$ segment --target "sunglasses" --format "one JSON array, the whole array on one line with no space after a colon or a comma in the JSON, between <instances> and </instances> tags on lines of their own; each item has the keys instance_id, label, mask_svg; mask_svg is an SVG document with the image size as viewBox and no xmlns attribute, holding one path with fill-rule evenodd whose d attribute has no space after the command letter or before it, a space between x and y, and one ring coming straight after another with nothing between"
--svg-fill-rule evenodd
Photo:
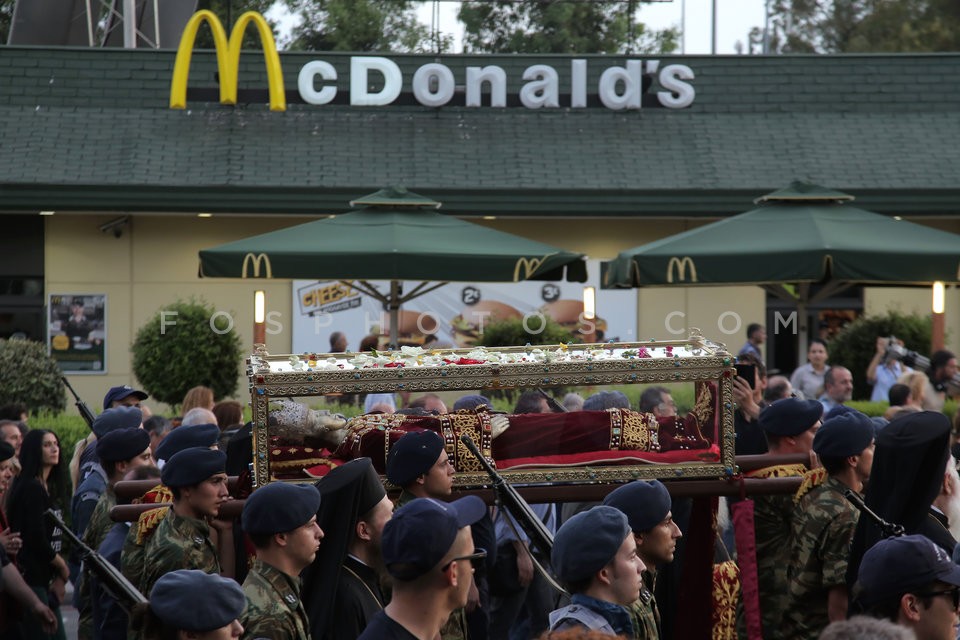
<instances>
[{"instance_id":1,"label":"sunglasses","mask_svg":"<svg viewBox=\"0 0 960 640\"><path fill-rule=\"evenodd\" d=\"M953 606L955 610L960 609L960 587L952 587L954 588L938 591L934 591L914 594L922 598L948 595L952 597Z\"/></svg>"},{"instance_id":2,"label":"sunglasses","mask_svg":"<svg viewBox=\"0 0 960 640\"><path fill-rule=\"evenodd\" d=\"M473 554L453 558L446 564L442 567L442 571L445 571L455 562L466 560L470 561L472 566L476 569L481 560L484 560L487 556L487 550L478 547Z\"/></svg>"}]
</instances>

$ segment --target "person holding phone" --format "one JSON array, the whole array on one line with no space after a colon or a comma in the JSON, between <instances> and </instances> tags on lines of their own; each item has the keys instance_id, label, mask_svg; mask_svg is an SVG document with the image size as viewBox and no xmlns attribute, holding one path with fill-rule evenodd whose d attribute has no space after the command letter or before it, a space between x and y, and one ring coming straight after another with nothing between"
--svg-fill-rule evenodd
<instances>
[{"instance_id":1,"label":"person holding phone","mask_svg":"<svg viewBox=\"0 0 960 640\"><path fill-rule=\"evenodd\" d=\"M758 423L760 412L766 405L763 400L764 382L766 378L766 371L762 361L748 354L740 355L736 364L737 374L732 380L735 404L734 423L736 436L735 447L736 455L755 455L767 452L767 443L763 432Z\"/></svg>"}]
</instances>

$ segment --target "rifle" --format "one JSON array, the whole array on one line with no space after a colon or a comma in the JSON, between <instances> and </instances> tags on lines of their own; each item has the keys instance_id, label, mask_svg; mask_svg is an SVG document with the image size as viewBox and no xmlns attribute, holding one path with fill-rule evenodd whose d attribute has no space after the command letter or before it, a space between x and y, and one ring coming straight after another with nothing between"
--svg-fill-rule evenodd
<instances>
[{"instance_id":1,"label":"rifle","mask_svg":"<svg viewBox=\"0 0 960 640\"><path fill-rule=\"evenodd\" d=\"M71 393L75 400L75 404L80 414L86 422L88 427L92 430L94 421L96 417L92 411L84 401L79 396L73 388L65 376L61 376L61 378L66 387Z\"/></svg>"},{"instance_id":2,"label":"rifle","mask_svg":"<svg viewBox=\"0 0 960 640\"><path fill-rule=\"evenodd\" d=\"M552 412L557 413L566 413L567 409L552 396L546 393L543 389L538 387L534 390L539 393L546 401Z\"/></svg>"},{"instance_id":3,"label":"rifle","mask_svg":"<svg viewBox=\"0 0 960 640\"><path fill-rule=\"evenodd\" d=\"M103 587L119 604L129 614L137 604L145 604L149 601L126 579L121 572L96 551L83 543L57 515L52 509L48 509L44 514L56 524L70 540L79 553L81 561L86 564L92 574L99 579Z\"/></svg>"},{"instance_id":4,"label":"rifle","mask_svg":"<svg viewBox=\"0 0 960 640\"><path fill-rule=\"evenodd\" d=\"M905 529L902 525L888 522L882 518L868 507L859 495L851 489L845 489L844 495L861 513L869 517L881 531L884 538L895 537L899 537L905 535Z\"/></svg>"},{"instance_id":5,"label":"rifle","mask_svg":"<svg viewBox=\"0 0 960 640\"><path fill-rule=\"evenodd\" d=\"M535 567L553 587L562 593L567 593L556 581L544 565L530 549L534 547L548 559L553 546L553 535L531 509L529 505L519 494L497 471L481 453L469 435L461 435L460 440L478 461L493 481L492 485L495 495L495 504L500 509L506 509L514 519L506 519L519 540L519 532L515 529L514 520L523 529L530 542L526 549Z\"/></svg>"}]
</instances>

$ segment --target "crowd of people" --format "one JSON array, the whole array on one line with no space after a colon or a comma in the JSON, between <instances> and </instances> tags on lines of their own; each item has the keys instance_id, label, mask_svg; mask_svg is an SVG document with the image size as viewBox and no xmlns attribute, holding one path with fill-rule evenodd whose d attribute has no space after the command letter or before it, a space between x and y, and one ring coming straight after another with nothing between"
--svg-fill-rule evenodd
<instances>
[{"instance_id":1,"label":"crowd of people","mask_svg":"<svg viewBox=\"0 0 960 640\"><path fill-rule=\"evenodd\" d=\"M271 483L250 493L229 478L245 471L252 454L250 425L242 424L242 405L232 401L216 403L209 388L191 389L176 420L150 414L143 391L124 386L108 389L89 437L78 443L70 461L53 430L27 427L28 407L16 406L0 409L0 638L65 638L61 608L72 583L80 639L227 638L484 640L615 636L641 639L674 637L679 581L666 578L680 559L690 517L690 500L671 498L667 483L636 480L612 490L600 503L531 504L530 512L553 537L552 549L540 549L514 515L470 496L452 501L455 472L443 437L431 431L407 433L391 447L386 462L386 479L402 492L392 501L368 457L338 466L314 484ZM756 574L745 574L737 618L741 638L897 638L909 630L918 640L956 638L960 616L960 572L954 558L960 531L960 478L951 446L958 429L945 414L924 402L943 404L947 381L956 375L956 358L948 352L932 354L930 370L916 381L900 362L888 362L881 342L866 374L875 385L885 385L893 412L885 419L870 418L847 406L854 386L850 369L829 362L825 344L813 342L805 364L790 376L767 376L760 353L765 333L753 325L738 361L754 365L755 379L734 378L736 452L803 455L805 463L769 465L746 474L755 478L802 477L797 494L755 496L751 527L727 524L739 550L755 555ZM512 410L516 414L630 408L662 417L677 416L677 407L667 387L649 386L635 407L618 391L553 398L537 390L521 394ZM72 531L116 567L149 600L128 612L103 579L64 544L64 533L46 511L70 522ZM397 403L394 394L371 394L360 400L369 412L447 413L442 397L429 393ZM112 522L110 509L129 500L113 490L120 481L148 481L154 488L133 500L145 508L133 522ZM482 394L458 397L451 411L493 406ZM231 498L247 498L237 518L222 513ZM857 496L880 520L861 514ZM887 539L889 524L907 535Z\"/></svg>"}]
</instances>

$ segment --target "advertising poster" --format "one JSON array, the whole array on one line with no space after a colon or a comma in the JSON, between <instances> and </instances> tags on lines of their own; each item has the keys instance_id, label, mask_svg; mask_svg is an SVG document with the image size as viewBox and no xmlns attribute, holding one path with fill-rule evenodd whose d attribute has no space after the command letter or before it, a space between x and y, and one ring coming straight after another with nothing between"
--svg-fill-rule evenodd
<instances>
[{"instance_id":1,"label":"advertising poster","mask_svg":"<svg viewBox=\"0 0 960 640\"><path fill-rule=\"evenodd\" d=\"M106 374L105 361L106 346L105 341L106 294L48 294L48 350L65 373Z\"/></svg>"},{"instance_id":2,"label":"advertising poster","mask_svg":"<svg viewBox=\"0 0 960 640\"><path fill-rule=\"evenodd\" d=\"M592 286L596 289L597 340L636 340L637 299L635 290L600 290L599 285L599 260L588 262L589 281L585 283L530 281L514 283L449 283L404 304L400 310L399 329L401 345L423 345L425 341L433 348L460 348L473 346L485 324L498 319L525 318L532 329L541 326L537 314L548 316L572 330L577 329L583 309L583 287ZM380 335L380 347L386 346L389 330L389 314L379 301L339 281L315 281L293 280L293 349L294 353L330 351L330 333L337 331L346 334L348 351L358 350L362 338L372 333ZM372 281L382 291L389 291L389 281ZM408 291L420 283L405 281L403 290Z\"/></svg>"}]
</instances>

